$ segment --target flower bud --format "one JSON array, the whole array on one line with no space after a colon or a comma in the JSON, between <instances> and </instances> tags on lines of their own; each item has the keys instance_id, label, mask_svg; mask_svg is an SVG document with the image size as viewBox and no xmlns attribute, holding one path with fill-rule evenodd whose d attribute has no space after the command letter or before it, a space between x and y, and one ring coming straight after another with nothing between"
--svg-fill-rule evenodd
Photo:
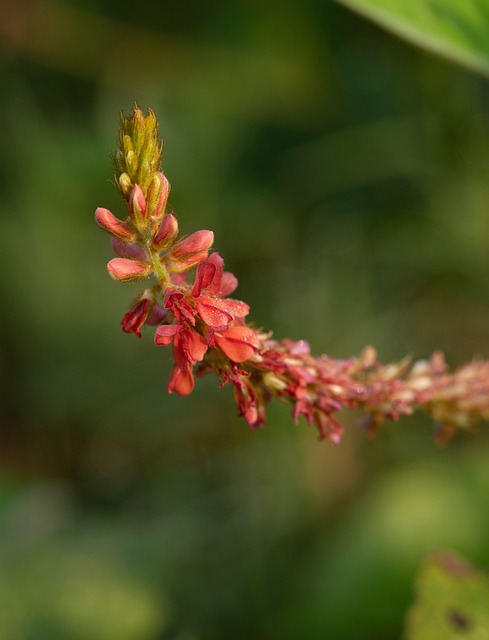
<instances>
[{"instance_id":1,"label":"flower bud","mask_svg":"<svg viewBox=\"0 0 489 640\"><path fill-rule=\"evenodd\" d=\"M95 210L95 219L98 225L116 237L126 242L133 242L136 238L136 234L128 225L124 223L115 216L107 209L100 207Z\"/></svg>"},{"instance_id":2,"label":"flower bud","mask_svg":"<svg viewBox=\"0 0 489 640\"><path fill-rule=\"evenodd\" d=\"M147 192L147 199L149 211L149 214L156 227L164 215L168 198L170 185L167 179L162 172L157 172L153 177Z\"/></svg>"},{"instance_id":3,"label":"flower bud","mask_svg":"<svg viewBox=\"0 0 489 640\"><path fill-rule=\"evenodd\" d=\"M130 176L126 173L122 173L118 179L119 189L126 199L129 195L133 186Z\"/></svg>"},{"instance_id":4,"label":"flower bud","mask_svg":"<svg viewBox=\"0 0 489 640\"><path fill-rule=\"evenodd\" d=\"M117 257L119 258L114 258L106 265L110 276L114 279L124 282L143 279L150 273L151 267L149 264L140 262L130 259L123 258Z\"/></svg>"},{"instance_id":5,"label":"flower bud","mask_svg":"<svg viewBox=\"0 0 489 640\"><path fill-rule=\"evenodd\" d=\"M136 174L138 167L138 158L134 150L131 149L126 152L125 157L127 170L129 174L134 176Z\"/></svg>"},{"instance_id":6,"label":"flower bud","mask_svg":"<svg viewBox=\"0 0 489 640\"><path fill-rule=\"evenodd\" d=\"M125 157L123 152L119 149L118 149L114 157L114 161L116 168L120 173L124 172L125 166Z\"/></svg>"},{"instance_id":7,"label":"flower bud","mask_svg":"<svg viewBox=\"0 0 489 640\"><path fill-rule=\"evenodd\" d=\"M111 243L114 251L119 257L133 259L143 262L147 259L146 253L143 247L137 244L131 243L127 243L122 241L118 238L112 236Z\"/></svg>"},{"instance_id":8,"label":"flower bud","mask_svg":"<svg viewBox=\"0 0 489 640\"><path fill-rule=\"evenodd\" d=\"M207 259L208 255L208 249L203 251L199 252L170 262L168 266L170 272L175 273L182 273L196 266L203 261Z\"/></svg>"},{"instance_id":9,"label":"flower bud","mask_svg":"<svg viewBox=\"0 0 489 640\"><path fill-rule=\"evenodd\" d=\"M129 151L134 151L134 147L133 142L131 136L126 134L122 136L122 148L124 152L125 156L126 156Z\"/></svg>"},{"instance_id":10,"label":"flower bud","mask_svg":"<svg viewBox=\"0 0 489 640\"><path fill-rule=\"evenodd\" d=\"M200 252L207 251L212 245L214 238L213 232L209 230L201 230L192 234L186 238L175 244L171 252L171 256L173 260L179 260Z\"/></svg>"},{"instance_id":11,"label":"flower bud","mask_svg":"<svg viewBox=\"0 0 489 640\"><path fill-rule=\"evenodd\" d=\"M178 222L174 215L169 213L165 214L158 230L154 238L154 245L157 251L160 252L171 245L178 234Z\"/></svg>"},{"instance_id":12,"label":"flower bud","mask_svg":"<svg viewBox=\"0 0 489 640\"><path fill-rule=\"evenodd\" d=\"M135 224L138 228L144 227L144 223L147 206L146 200L143 192L139 185L135 184L130 193L129 200L129 206L131 214L134 220Z\"/></svg>"}]
</instances>

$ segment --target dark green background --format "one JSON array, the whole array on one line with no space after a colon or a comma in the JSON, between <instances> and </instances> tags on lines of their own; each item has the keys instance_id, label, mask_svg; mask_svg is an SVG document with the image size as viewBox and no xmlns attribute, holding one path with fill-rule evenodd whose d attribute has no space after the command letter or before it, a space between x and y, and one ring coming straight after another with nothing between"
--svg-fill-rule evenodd
<instances>
[{"instance_id":1,"label":"dark green background","mask_svg":"<svg viewBox=\"0 0 489 640\"><path fill-rule=\"evenodd\" d=\"M241 280L237 295L252 305L252 320L280 337L309 339L314 352L347 358L372 343L383 361L426 356L441 347L453 367L474 357L488 357L489 313L489 90L487 81L399 41L334 3L317 0L140 2L26 0L0 7L0 635L5 640L272 640L277 639L388 640L399 637L418 563L427 551L450 546L483 566L489 563L487 434L461 435L443 451L435 447L427 418L402 419L371 440L357 427L359 415L342 416L348 433L340 447L318 442L313 429L293 426L288 406L271 405L267 427L252 433L237 415L229 389L220 390L212 377L199 381L190 399L166 395L171 350L153 347L151 331L141 341L120 331L119 320L138 288L111 282L104 267L111 254L107 236L92 223L95 207L104 206L124 217L124 208L111 183L119 110L129 111L135 101L156 111L165 145L164 169L172 185L170 201L184 233L210 227L227 266Z\"/></svg>"}]
</instances>

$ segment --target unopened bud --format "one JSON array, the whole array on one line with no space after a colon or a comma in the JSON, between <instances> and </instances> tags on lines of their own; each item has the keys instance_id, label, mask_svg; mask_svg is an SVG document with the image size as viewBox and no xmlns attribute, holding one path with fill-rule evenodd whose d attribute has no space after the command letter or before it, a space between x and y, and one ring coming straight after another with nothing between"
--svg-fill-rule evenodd
<instances>
[{"instance_id":1,"label":"unopened bud","mask_svg":"<svg viewBox=\"0 0 489 640\"><path fill-rule=\"evenodd\" d=\"M106 265L110 276L114 279L124 282L143 279L150 273L151 267L149 264L140 262L134 260L117 257L119 258L114 258Z\"/></svg>"},{"instance_id":2,"label":"unopened bud","mask_svg":"<svg viewBox=\"0 0 489 640\"><path fill-rule=\"evenodd\" d=\"M130 194L129 199L129 205L130 211L135 223L138 228L144 227L144 222L147 206L145 197L142 190L138 184L135 184Z\"/></svg>"},{"instance_id":3,"label":"unopened bud","mask_svg":"<svg viewBox=\"0 0 489 640\"><path fill-rule=\"evenodd\" d=\"M132 259L137 260L144 262L147 258L146 252L143 247L137 244L133 243L127 243L115 237L111 237L111 243L113 248L115 252L119 257Z\"/></svg>"},{"instance_id":4,"label":"unopened bud","mask_svg":"<svg viewBox=\"0 0 489 640\"><path fill-rule=\"evenodd\" d=\"M208 230L201 230L192 234L174 245L171 254L171 258L180 260L198 252L207 251L211 246L214 239L214 235L212 231Z\"/></svg>"},{"instance_id":5,"label":"unopened bud","mask_svg":"<svg viewBox=\"0 0 489 640\"><path fill-rule=\"evenodd\" d=\"M125 156L127 171L130 175L134 176L136 174L138 167L138 158L135 152L132 149L126 152Z\"/></svg>"},{"instance_id":6,"label":"unopened bud","mask_svg":"<svg viewBox=\"0 0 489 640\"><path fill-rule=\"evenodd\" d=\"M173 273L182 273L196 266L208 258L208 250L203 250L205 251L198 252L170 262L169 266L169 270Z\"/></svg>"},{"instance_id":7,"label":"unopened bud","mask_svg":"<svg viewBox=\"0 0 489 640\"><path fill-rule=\"evenodd\" d=\"M174 215L166 213L164 216L154 240L154 244L157 251L159 252L170 246L178 234L178 222Z\"/></svg>"},{"instance_id":8,"label":"unopened bud","mask_svg":"<svg viewBox=\"0 0 489 640\"><path fill-rule=\"evenodd\" d=\"M116 217L106 208L98 207L95 212L95 219L98 225L116 237L126 242L133 242L136 238L136 234L131 228Z\"/></svg>"},{"instance_id":9,"label":"unopened bud","mask_svg":"<svg viewBox=\"0 0 489 640\"><path fill-rule=\"evenodd\" d=\"M122 147L124 151L124 154L126 154L130 151L134 151L134 147L132 139L130 135L125 134L122 138Z\"/></svg>"},{"instance_id":10,"label":"unopened bud","mask_svg":"<svg viewBox=\"0 0 489 640\"><path fill-rule=\"evenodd\" d=\"M168 181L162 172L157 172L153 177L147 192L147 199L150 217L155 224L154 227L155 229L164 215L168 198L170 185Z\"/></svg>"},{"instance_id":11,"label":"unopened bud","mask_svg":"<svg viewBox=\"0 0 489 640\"><path fill-rule=\"evenodd\" d=\"M114 157L114 162L117 169L120 173L124 172L125 168L125 157L123 152L119 149L118 149Z\"/></svg>"},{"instance_id":12,"label":"unopened bud","mask_svg":"<svg viewBox=\"0 0 489 640\"><path fill-rule=\"evenodd\" d=\"M119 176L118 181L120 190L123 195L127 198L129 195L133 187L130 176L124 172Z\"/></svg>"}]
</instances>

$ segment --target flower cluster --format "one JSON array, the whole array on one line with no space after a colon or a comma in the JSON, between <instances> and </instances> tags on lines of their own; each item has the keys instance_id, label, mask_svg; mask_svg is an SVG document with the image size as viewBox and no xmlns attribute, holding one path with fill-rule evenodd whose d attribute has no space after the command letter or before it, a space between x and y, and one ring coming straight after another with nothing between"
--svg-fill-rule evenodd
<instances>
[{"instance_id":1,"label":"flower cluster","mask_svg":"<svg viewBox=\"0 0 489 640\"><path fill-rule=\"evenodd\" d=\"M470 428L481 419L489 419L489 361L471 362L452 373L448 372L442 355L436 352L430 360L411 364L407 359L395 364L381 365L372 347L367 347L359 358L336 360L326 356L312 357L306 341L274 340L272 336L245 322L250 308L245 302L229 297L237 287L237 279L224 269L223 258L216 252L210 252L214 237L212 231L200 230L186 237L180 236L177 218L166 210L170 185L161 170L161 149L154 112L145 114L136 106L128 118L122 117L118 149L115 156L116 184L128 207L127 219L121 221L105 208L97 208L95 215L97 223L110 234L115 257L107 265L110 276L123 282L153 278L153 284L138 295L121 321L122 330L140 337L143 325L156 326L154 340L156 345L172 345L174 364L167 391L187 396L194 389L194 375L216 374L221 385L232 384L239 412L253 429L265 423L267 403L274 397L290 402L295 422L301 417L318 428L320 436L338 444L343 431L336 415L342 408L361 408L365 415L365 423L372 434L387 419L395 420L418 409L424 409L435 421L439 440L444 441L456 428Z\"/></svg>"}]
</instances>

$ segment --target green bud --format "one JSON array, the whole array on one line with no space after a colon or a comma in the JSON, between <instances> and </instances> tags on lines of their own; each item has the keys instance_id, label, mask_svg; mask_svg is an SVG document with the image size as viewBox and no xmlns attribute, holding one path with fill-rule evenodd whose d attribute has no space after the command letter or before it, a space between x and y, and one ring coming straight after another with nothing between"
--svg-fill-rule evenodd
<instances>
[{"instance_id":1,"label":"green bud","mask_svg":"<svg viewBox=\"0 0 489 640\"><path fill-rule=\"evenodd\" d=\"M162 149L158 137L158 125L156 117L153 111L149 110L146 116L137 104L128 118L124 117L121 113L121 126L119 136L119 147L114 159L117 172L116 179L122 194L127 199L133 186L137 184L141 187L144 197L147 198L149 189L154 180L156 175L161 169L161 157ZM154 195L152 199L156 199Z\"/></svg>"},{"instance_id":2,"label":"green bud","mask_svg":"<svg viewBox=\"0 0 489 640\"><path fill-rule=\"evenodd\" d=\"M127 173L131 176L135 176L137 172L138 164L138 158L133 150L127 150L125 157L126 161Z\"/></svg>"},{"instance_id":3,"label":"green bud","mask_svg":"<svg viewBox=\"0 0 489 640\"><path fill-rule=\"evenodd\" d=\"M125 157L123 152L119 149L118 149L114 157L114 162L116 166L116 168L120 173L124 172L125 168Z\"/></svg>"},{"instance_id":4,"label":"green bud","mask_svg":"<svg viewBox=\"0 0 489 640\"><path fill-rule=\"evenodd\" d=\"M133 185L129 176L127 173L123 173L118 177L118 182L119 188L121 192L125 197L129 197L131 191L133 187Z\"/></svg>"},{"instance_id":5,"label":"green bud","mask_svg":"<svg viewBox=\"0 0 489 640\"><path fill-rule=\"evenodd\" d=\"M130 151L134 151L135 145L134 147L132 139L129 135L125 134L127 135L123 135L123 150L126 155Z\"/></svg>"}]
</instances>

